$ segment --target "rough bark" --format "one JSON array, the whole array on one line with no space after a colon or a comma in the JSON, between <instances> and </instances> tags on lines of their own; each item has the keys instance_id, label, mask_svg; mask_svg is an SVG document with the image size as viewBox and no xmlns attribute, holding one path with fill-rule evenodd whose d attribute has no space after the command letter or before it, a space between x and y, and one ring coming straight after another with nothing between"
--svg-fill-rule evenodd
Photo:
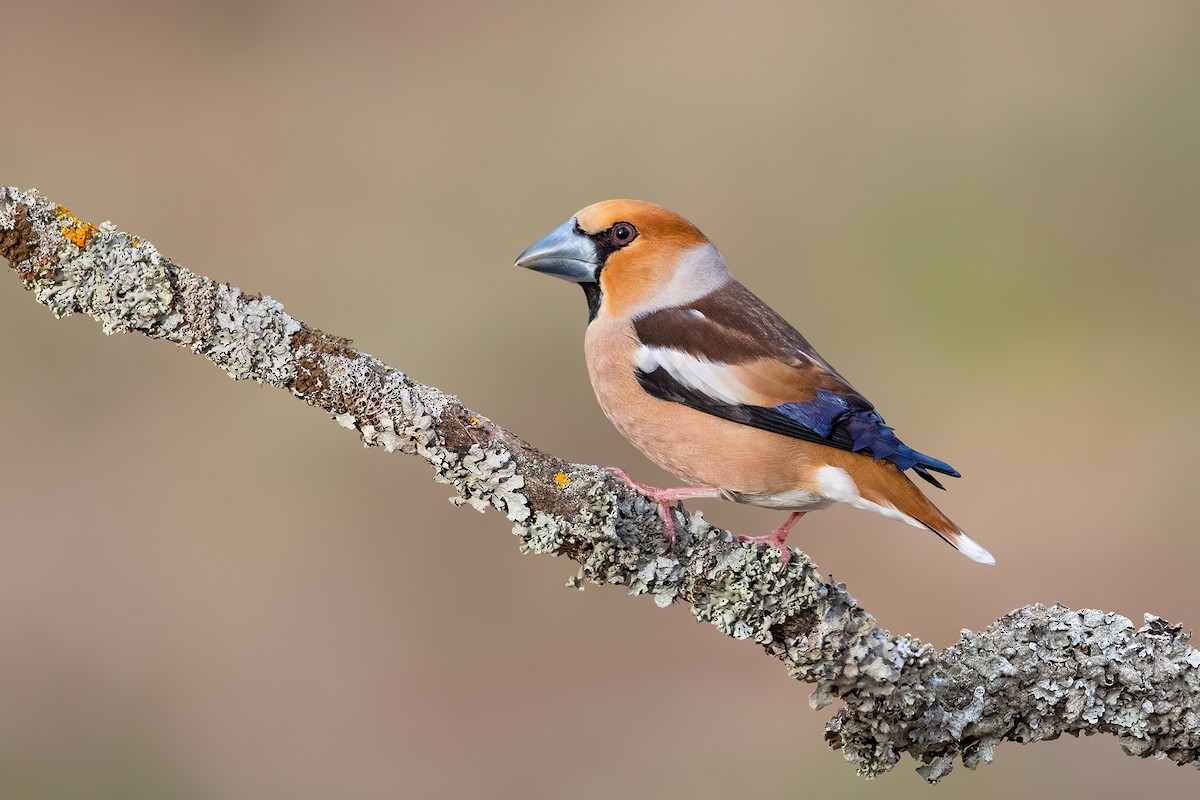
<instances>
[{"instance_id":1,"label":"rough bark","mask_svg":"<svg viewBox=\"0 0 1200 800\"><path fill-rule=\"evenodd\" d=\"M921 763L919 774L932 783L949 773L959 755L969 768L990 759L1001 741L1036 742L1067 734L1111 733L1128 755L1166 757L1179 764L1200 763L1200 657L1181 628L1148 614L1141 629L1117 614L1035 605L1015 610L980 633L964 630L958 643L942 650L881 630L840 583L824 581L810 558L796 550L785 568L771 549L740 543L696 514L677 513L676 546L667 553L654 506L595 466L569 463L541 451L436 388L426 386L336 337L290 317L278 302L193 273L164 257L149 243L107 224L90 225L33 191L0 186L0 253L26 288L58 317L81 312L99 321L106 333L135 332L176 343L216 363L233 379L251 379L287 390L357 432L366 444L420 456L433 466L435 480L454 486L457 503L503 511L512 522L522 552L567 556L581 565L573 583L617 584L658 604L687 603L695 615L734 639L749 640L783 662L792 677L815 686L810 703L818 708L840 699L844 704L827 726L826 739L867 777L887 771L906 752Z\"/></svg>"}]
</instances>

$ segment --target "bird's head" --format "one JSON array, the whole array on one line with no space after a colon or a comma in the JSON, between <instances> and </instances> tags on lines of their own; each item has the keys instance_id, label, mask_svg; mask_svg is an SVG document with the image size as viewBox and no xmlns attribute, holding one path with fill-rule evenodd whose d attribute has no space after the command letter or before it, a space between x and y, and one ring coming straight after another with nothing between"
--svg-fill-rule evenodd
<instances>
[{"instance_id":1,"label":"bird's head","mask_svg":"<svg viewBox=\"0 0 1200 800\"><path fill-rule=\"evenodd\" d=\"M550 274L582 285L588 300L590 320L602 314L635 317L657 309L682 305L710 293L732 279L719 253L699 229L682 217L656 204L634 200L607 200L586 207L519 255L515 265Z\"/></svg>"}]
</instances>

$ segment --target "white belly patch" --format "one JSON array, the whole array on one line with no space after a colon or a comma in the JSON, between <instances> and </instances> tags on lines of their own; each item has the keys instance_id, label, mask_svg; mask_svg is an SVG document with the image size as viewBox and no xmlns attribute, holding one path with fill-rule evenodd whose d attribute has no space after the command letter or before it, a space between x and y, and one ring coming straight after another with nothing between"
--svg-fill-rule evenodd
<instances>
[{"instance_id":1,"label":"white belly patch","mask_svg":"<svg viewBox=\"0 0 1200 800\"><path fill-rule=\"evenodd\" d=\"M795 489L773 494L748 494L733 492L727 492L728 498L736 502L767 508L794 511L808 511L824 509L832 505L835 500L801 489Z\"/></svg>"}]
</instances>

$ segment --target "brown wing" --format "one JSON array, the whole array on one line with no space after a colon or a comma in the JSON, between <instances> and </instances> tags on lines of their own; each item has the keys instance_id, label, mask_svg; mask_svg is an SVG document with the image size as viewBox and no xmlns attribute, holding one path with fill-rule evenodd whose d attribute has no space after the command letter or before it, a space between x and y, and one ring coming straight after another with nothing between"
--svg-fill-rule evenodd
<instances>
[{"instance_id":1,"label":"brown wing","mask_svg":"<svg viewBox=\"0 0 1200 800\"><path fill-rule=\"evenodd\" d=\"M633 327L640 341L638 380L651 395L746 425L855 452L864 451L878 459L888 459L901 469L914 468L921 476L939 486L925 468L957 476L950 465L910 449L896 437L870 403L824 360L798 331L741 284L735 281L688 305L655 311L636 320Z\"/></svg>"}]
</instances>

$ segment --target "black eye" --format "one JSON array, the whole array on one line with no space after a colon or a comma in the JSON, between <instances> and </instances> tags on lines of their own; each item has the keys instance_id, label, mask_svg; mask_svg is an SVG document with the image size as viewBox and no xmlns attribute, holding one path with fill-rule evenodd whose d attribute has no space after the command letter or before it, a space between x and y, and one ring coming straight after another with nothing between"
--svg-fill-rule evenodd
<instances>
[{"instance_id":1,"label":"black eye","mask_svg":"<svg viewBox=\"0 0 1200 800\"><path fill-rule=\"evenodd\" d=\"M636 229L632 224L625 222L617 222L610 230L610 237L612 244L616 247L623 247L627 245L637 237L638 233Z\"/></svg>"}]
</instances>

